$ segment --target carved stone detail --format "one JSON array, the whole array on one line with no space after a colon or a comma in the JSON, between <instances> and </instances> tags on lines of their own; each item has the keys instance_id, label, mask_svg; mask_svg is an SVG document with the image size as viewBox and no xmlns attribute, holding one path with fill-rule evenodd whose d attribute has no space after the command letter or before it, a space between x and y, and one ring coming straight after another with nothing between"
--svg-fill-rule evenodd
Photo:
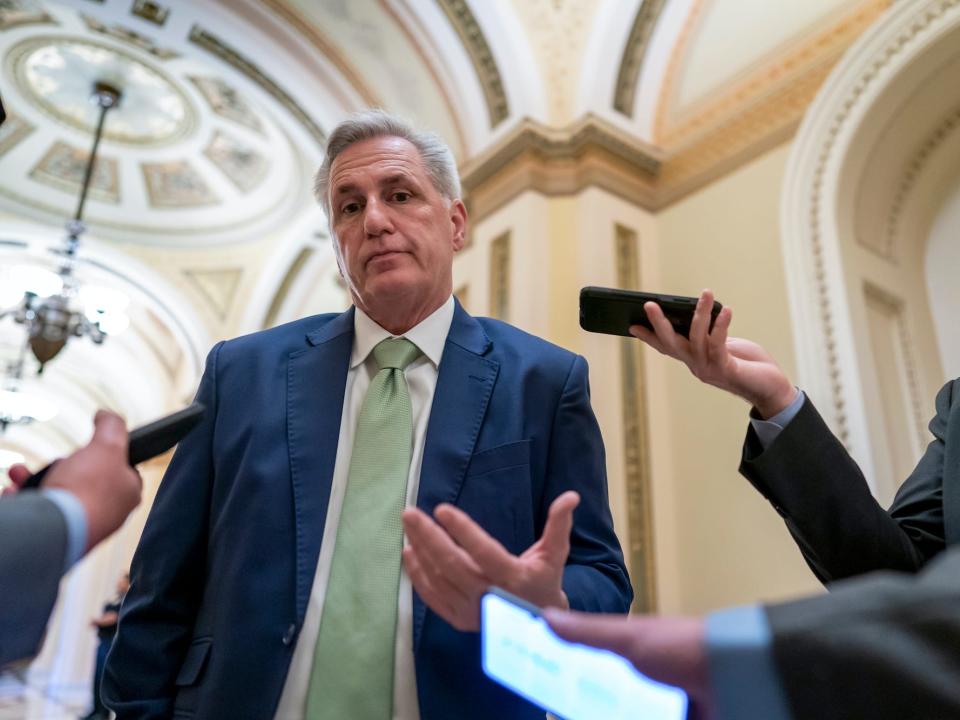
<instances>
[{"instance_id":1,"label":"carved stone detail","mask_svg":"<svg viewBox=\"0 0 960 720\"><path fill-rule=\"evenodd\" d=\"M482 88L487 106L491 129L509 116L509 107L500 72L488 43L466 0L435 0L447 16L462 42L471 60Z\"/></svg>"},{"instance_id":2,"label":"carved stone detail","mask_svg":"<svg viewBox=\"0 0 960 720\"><path fill-rule=\"evenodd\" d=\"M622 56L616 83L613 104L614 109L628 117L632 117L636 92L649 40L663 10L667 0L643 0L637 12Z\"/></svg>"}]
</instances>

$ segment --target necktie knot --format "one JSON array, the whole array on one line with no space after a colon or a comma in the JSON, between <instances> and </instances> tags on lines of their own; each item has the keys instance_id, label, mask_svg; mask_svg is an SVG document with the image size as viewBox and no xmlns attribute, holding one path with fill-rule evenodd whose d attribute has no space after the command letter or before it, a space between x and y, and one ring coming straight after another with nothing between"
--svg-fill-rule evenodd
<instances>
[{"instance_id":1,"label":"necktie knot","mask_svg":"<svg viewBox=\"0 0 960 720\"><path fill-rule=\"evenodd\" d=\"M413 342L401 337L385 339L376 345L372 352L379 370L390 368L403 370L423 353Z\"/></svg>"}]
</instances>

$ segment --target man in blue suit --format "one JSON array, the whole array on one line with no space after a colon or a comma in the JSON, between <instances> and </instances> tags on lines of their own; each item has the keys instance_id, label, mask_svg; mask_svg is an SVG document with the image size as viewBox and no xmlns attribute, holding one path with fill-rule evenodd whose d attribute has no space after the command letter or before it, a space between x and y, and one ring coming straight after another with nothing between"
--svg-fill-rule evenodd
<instances>
[{"instance_id":1,"label":"man in blue suit","mask_svg":"<svg viewBox=\"0 0 960 720\"><path fill-rule=\"evenodd\" d=\"M213 411L179 447L159 491L132 564L131 582L103 683L103 698L120 718L289 718L375 720L542 718L543 713L482 676L478 637L464 622L453 625L424 605L401 566L403 508L415 506L428 516L460 509L502 546L513 562L497 580L536 602L595 612L627 612L632 593L608 509L603 445L589 399L585 360L500 322L470 317L452 297L452 259L464 242L466 217L453 156L438 138L414 130L380 110L356 115L333 130L317 181L317 195L327 212L342 272L355 306L343 314L313 317L217 345L210 353L197 398Z\"/></svg>"}]
</instances>

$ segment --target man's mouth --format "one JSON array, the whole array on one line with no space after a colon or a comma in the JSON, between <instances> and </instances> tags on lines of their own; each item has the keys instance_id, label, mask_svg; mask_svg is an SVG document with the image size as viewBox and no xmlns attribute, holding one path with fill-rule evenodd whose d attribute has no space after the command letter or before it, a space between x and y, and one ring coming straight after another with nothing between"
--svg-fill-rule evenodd
<instances>
[{"instance_id":1,"label":"man's mouth","mask_svg":"<svg viewBox=\"0 0 960 720\"><path fill-rule=\"evenodd\" d=\"M373 264L379 261L384 261L405 254L400 251L384 251L372 255L367 259L366 264L367 265Z\"/></svg>"}]
</instances>

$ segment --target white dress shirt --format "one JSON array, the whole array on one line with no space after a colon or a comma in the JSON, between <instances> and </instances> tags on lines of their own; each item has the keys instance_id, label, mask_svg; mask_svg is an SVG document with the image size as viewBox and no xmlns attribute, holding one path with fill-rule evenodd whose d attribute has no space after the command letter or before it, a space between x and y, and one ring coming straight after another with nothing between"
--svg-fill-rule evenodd
<instances>
[{"instance_id":1,"label":"white dress shirt","mask_svg":"<svg viewBox=\"0 0 960 720\"><path fill-rule=\"evenodd\" d=\"M295 720L303 718L314 653L332 561L342 505L346 488L357 420L370 382L378 370L371 351L380 341L393 336L358 308L355 312L353 347L346 382L338 445L325 526L314 580L303 625L301 629L274 720ZM406 496L406 506L415 505L418 492L425 437L438 377L438 369L454 313L454 301L452 296L439 309L403 335L418 346L423 355L408 366L405 371L412 406L413 442ZM412 622L412 592L410 580L401 566L395 651L393 720L420 720L413 654Z\"/></svg>"}]
</instances>

